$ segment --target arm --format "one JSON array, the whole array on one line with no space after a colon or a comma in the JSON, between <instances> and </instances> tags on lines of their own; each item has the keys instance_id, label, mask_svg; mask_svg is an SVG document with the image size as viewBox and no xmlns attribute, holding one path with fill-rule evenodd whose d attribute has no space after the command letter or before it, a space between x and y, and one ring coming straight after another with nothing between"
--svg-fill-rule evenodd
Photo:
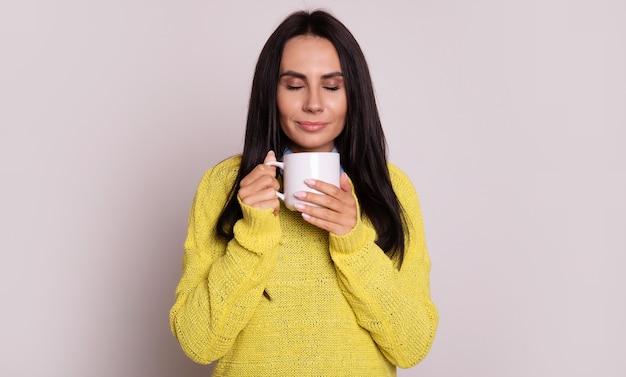
<instances>
[{"instance_id":1,"label":"arm","mask_svg":"<svg viewBox=\"0 0 626 377\"><path fill-rule=\"evenodd\" d=\"M340 287L353 309L361 326L368 330L380 349L393 364L405 368L415 365L425 357L432 344L438 322L437 310L430 297L429 279L430 261L426 247L422 216L417 195L409 179L395 167L390 166L390 172L394 188L399 198L407 219L407 231L405 256L402 268L398 271L394 264L375 243L376 233L371 225L358 217L357 224L350 233L343 236L330 235L330 251L337 271Z\"/></svg>"},{"instance_id":2,"label":"arm","mask_svg":"<svg viewBox=\"0 0 626 377\"><path fill-rule=\"evenodd\" d=\"M279 240L281 236L279 223L271 208L261 210L245 205L240 201L244 217L235 224L233 240L227 241L222 239L215 233L215 225L225 203L238 166L238 162L229 166L219 165L205 174L196 193L190 214L188 232L184 247L183 269L181 279L176 290L176 299L170 313L171 330L186 354L197 363L208 363L223 356L231 347L238 334L250 319L261 298L267 278L277 261Z\"/></svg>"}]
</instances>

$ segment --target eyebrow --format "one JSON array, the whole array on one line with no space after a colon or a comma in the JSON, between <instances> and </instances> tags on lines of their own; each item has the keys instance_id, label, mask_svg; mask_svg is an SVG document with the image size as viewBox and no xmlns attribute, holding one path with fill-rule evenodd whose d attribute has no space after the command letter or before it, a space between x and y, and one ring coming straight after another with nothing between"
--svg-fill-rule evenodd
<instances>
[{"instance_id":1,"label":"eyebrow","mask_svg":"<svg viewBox=\"0 0 626 377\"><path fill-rule=\"evenodd\" d=\"M282 72L279 77L281 78L285 76L289 76L301 79L306 80L306 76L304 74L297 72L289 70L289 71ZM322 79L326 79L336 77L343 77L342 73L337 71L337 72L328 73L321 76Z\"/></svg>"}]
</instances>

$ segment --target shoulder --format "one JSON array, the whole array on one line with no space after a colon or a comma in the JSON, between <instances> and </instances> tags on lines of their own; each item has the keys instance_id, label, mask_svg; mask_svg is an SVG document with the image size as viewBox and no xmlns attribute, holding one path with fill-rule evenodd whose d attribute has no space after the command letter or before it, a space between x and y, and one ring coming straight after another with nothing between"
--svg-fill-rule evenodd
<instances>
[{"instance_id":1,"label":"shoulder","mask_svg":"<svg viewBox=\"0 0 626 377\"><path fill-rule=\"evenodd\" d=\"M404 218L412 232L418 230L423 239L423 227L424 229L420 200L413 184L409 176L398 167L388 162L388 167L393 189L401 205Z\"/></svg>"},{"instance_id":2,"label":"shoulder","mask_svg":"<svg viewBox=\"0 0 626 377\"><path fill-rule=\"evenodd\" d=\"M228 177L233 176L234 179L238 173L239 169L242 159L242 155L235 155L220 162L206 172L205 175L210 175L222 177Z\"/></svg>"},{"instance_id":3,"label":"shoulder","mask_svg":"<svg viewBox=\"0 0 626 377\"><path fill-rule=\"evenodd\" d=\"M241 154L232 157L225 159L206 171L202 177L200 184L200 188L207 188L213 186L223 186L226 188L231 188L238 174L242 158Z\"/></svg>"},{"instance_id":4,"label":"shoulder","mask_svg":"<svg viewBox=\"0 0 626 377\"><path fill-rule=\"evenodd\" d=\"M387 164L390 178L392 183L393 188L397 195L400 196L403 194L415 194L415 189L411 180L408 175L397 166L389 161Z\"/></svg>"}]
</instances>

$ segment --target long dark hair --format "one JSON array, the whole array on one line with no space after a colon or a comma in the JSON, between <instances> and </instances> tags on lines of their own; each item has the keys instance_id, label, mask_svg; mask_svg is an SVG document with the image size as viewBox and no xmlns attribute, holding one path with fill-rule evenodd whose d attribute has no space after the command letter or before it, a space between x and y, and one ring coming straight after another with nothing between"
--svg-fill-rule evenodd
<instances>
[{"instance_id":1,"label":"long dark hair","mask_svg":"<svg viewBox=\"0 0 626 377\"><path fill-rule=\"evenodd\" d=\"M255 70L250 97L243 155L237 178L232 187L230 198L217 222L217 233L227 240L234 238L233 228L236 221L243 217L236 195L240 181L262 161L269 150L274 150L279 161L290 140L281 130L276 98L283 50L287 41L296 36L313 35L329 40L338 52L347 95L346 125L334 143L340 153L341 165L352 181L362 212L374 226L377 234L376 244L401 267L404 255L405 221L401 206L393 190L387 166L387 147L377 107L369 70L362 50L350 31L339 21L328 13L320 10L311 12L301 11L292 14L285 19L268 39L260 54Z\"/></svg>"}]
</instances>

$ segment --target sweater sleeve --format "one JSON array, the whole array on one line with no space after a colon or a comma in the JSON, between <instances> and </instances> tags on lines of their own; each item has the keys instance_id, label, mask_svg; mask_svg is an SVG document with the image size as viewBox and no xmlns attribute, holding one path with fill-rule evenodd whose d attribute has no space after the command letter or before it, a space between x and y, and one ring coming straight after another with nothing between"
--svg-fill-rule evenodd
<instances>
[{"instance_id":1,"label":"sweater sleeve","mask_svg":"<svg viewBox=\"0 0 626 377\"><path fill-rule=\"evenodd\" d=\"M390 173L393 186L403 208L407 223L407 233L405 237L405 254L401 269L399 271L393 261L375 244L376 232L366 219L359 219L357 224L351 232L343 236L330 235L330 250L336 269L341 289L354 311L360 325L368 330L380 349L390 362L402 368L408 368L420 362L430 350L438 323L438 312L430 296L429 277L431 263L427 251L422 216L417 195L408 177L394 166L390 164Z\"/></svg>"},{"instance_id":2,"label":"sweater sleeve","mask_svg":"<svg viewBox=\"0 0 626 377\"><path fill-rule=\"evenodd\" d=\"M221 239L214 229L227 197L239 165L226 166L222 163L206 173L201 181L193 202L190 214L182 270L182 276L176 290L176 300L170 312L170 328L186 354L196 362L206 364L223 356L231 347L237 336L250 319L260 300L268 277L278 260L278 246L281 235L279 222L272 209L258 210L240 203L244 217L234 225L234 238L229 241Z\"/></svg>"}]
</instances>

